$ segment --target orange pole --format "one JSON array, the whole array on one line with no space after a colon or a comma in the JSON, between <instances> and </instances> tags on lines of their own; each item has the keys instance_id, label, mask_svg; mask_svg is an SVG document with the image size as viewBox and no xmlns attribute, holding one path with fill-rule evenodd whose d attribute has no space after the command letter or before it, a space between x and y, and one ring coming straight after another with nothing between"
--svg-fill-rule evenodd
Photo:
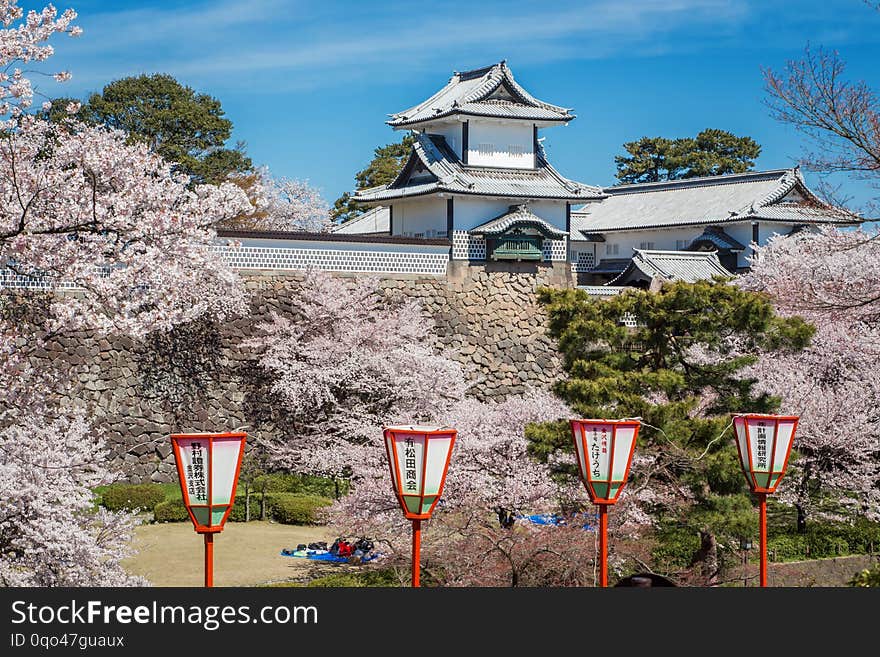
<instances>
[{"instance_id":1,"label":"orange pole","mask_svg":"<svg viewBox=\"0 0 880 657\"><path fill-rule=\"evenodd\" d=\"M760 514L760 543L761 547L760 562L760 587L767 587L767 518L766 493L758 493Z\"/></svg>"},{"instance_id":2,"label":"orange pole","mask_svg":"<svg viewBox=\"0 0 880 657\"><path fill-rule=\"evenodd\" d=\"M413 533L412 556L412 587L420 587L420 553L421 531L421 520L413 520L412 523Z\"/></svg>"},{"instance_id":3,"label":"orange pole","mask_svg":"<svg viewBox=\"0 0 880 657\"><path fill-rule=\"evenodd\" d=\"M213 587L213 533L204 533L205 555L205 587Z\"/></svg>"},{"instance_id":4,"label":"orange pole","mask_svg":"<svg viewBox=\"0 0 880 657\"><path fill-rule=\"evenodd\" d=\"M599 585L602 587L607 587L607 506L603 504L599 506L600 556Z\"/></svg>"}]
</instances>

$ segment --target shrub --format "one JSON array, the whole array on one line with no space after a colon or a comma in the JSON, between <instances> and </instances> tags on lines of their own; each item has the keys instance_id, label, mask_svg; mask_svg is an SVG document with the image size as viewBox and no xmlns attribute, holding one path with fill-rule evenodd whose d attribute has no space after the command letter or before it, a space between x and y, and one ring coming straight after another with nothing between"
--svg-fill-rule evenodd
<instances>
[{"instance_id":1,"label":"shrub","mask_svg":"<svg viewBox=\"0 0 880 657\"><path fill-rule=\"evenodd\" d=\"M695 553L700 548L700 538L694 531L671 522L664 522L656 532L655 536L657 543L652 552L652 560L661 568L670 570L687 567L690 563Z\"/></svg>"},{"instance_id":2,"label":"shrub","mask_svg":"<svg viewBox=\"0 0 880 657\"><path fill-rule=\"evenodd\" d=\"M154 518L156 522L179 522L188 520L189 516L182 500L179 499L175 500L169 500L161 502L154 507Z\"/></svg>"},{"instance_id":3,"label":"shrub","mask_svg":"<svg viewBox=\"0 0 880 657\"><path fill-rule=\"evenodd\" d=\"M276 493L268 497L269 514L272 519L283 524L317 524L319 520L318 509L329 505L333 502L328 498L317 496L286 493Z\"/></svg>"},{"instance_id":4,"label":"shrub","mask_svg":"<svg viewBox=\"0 0 880 657\"><path fill-rule=\"evenodd\" d=\"M239 490L237 494L231 511L228 517L228 521L237 522L246 522L246 496ZM259 496L251 495L251 506L250 521L259 520L260 511Z\"/></svg>"},{"instance_id":5,"label":"shrub","mask_svg":"<svg viewBox=\"0 0 880 657\"><path fill-rule=\"evenodd\" d=\"M111 511L140 509L145 510L153 510L156 505L165 500L166 495L164 487L158 484L134 484L116 483L108 486L102 491L102 505Z\"/></svg>"},{"instance_id":6,"label":"shrub","mask_svg":"<svg viewBox=\"0 0 880 657\"><path fill-rule=\"evenodd\" d=\"M314 579L307 584L308 587L397 587L401 585L392 569L370 569L358 572L335 573Z\"/></svg>"},{"instance_id":7,"label":"shrub","mask_svg":"<svg viewBox=\"0 0 880 657\"><path fill-rule=\"evenodd\" d=\"M336 480L332 478L301 474L295 474L279 472L261 475L254 480L253 488L258 494L264 490L268 493L297 493L331 498L335 497L338 483L339 494L344 496L348 491L348 482L342 479Z\"/></svg>"},{"instance_id":8,"label":"shrub","mask_svg":"<svg viewBox=\"0 0 880 657\"><path fill-rule=\"evenodd\" d=\"M858 573L848 582L848 586L853 587L880 587L880 562L869 569L865 569Z\"/></svg>"}]
</instances>

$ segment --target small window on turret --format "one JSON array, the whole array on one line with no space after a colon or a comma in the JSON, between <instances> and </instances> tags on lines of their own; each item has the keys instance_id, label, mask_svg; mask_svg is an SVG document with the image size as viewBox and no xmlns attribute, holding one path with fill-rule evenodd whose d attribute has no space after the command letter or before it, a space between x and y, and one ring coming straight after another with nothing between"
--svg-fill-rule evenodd
<instances>
[{"instance_id":1,"label":"small window on turret","mask_svg":"<svg viewBox=\"0 0 880 657\"><path fill-rule=\"evenodd\" d=\"M479 154L484 155L493 155L495 151L494 144L490 143L478 143L478 150Z\"/></svg>"}]
</instances>

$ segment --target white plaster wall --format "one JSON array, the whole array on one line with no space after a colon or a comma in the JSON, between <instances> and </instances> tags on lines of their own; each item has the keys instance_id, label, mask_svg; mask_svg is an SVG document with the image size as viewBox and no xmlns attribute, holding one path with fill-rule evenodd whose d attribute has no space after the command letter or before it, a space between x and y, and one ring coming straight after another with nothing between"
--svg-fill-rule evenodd
<instances>
[{"instance_id":1,"label":"white plaster wall","mask_svg":"<svg viewBox=\"0 0 880 657\"><path fill-rule=\"evenodd\" d=\"M436 231L446 232L447 226L447 199L432 196L421 198L416 198L393 202L393 235L399 235L421 233L423 237L436 237Z\"/></svg>"},{"instance_id":2,"label":"white plaster wall","mask_svg":"<svg viewBox=\"0 0 880 657\"><path fill-rule=\"evenodd\" d=\"M533 135L533 125L529 123L512 122L498 123L471 117L469 121L468 148L468 164L478 166L490 166L514 168L534 168ZM491 153L485 154L480 152L480 143L491 144ZM518 154L511 154L510 146L518 147L522 152Z\"/></svg>"},{"instance_id":3,"label":"white plaster wall","mask_svg":"<svg viewBox=\"0 0 880 657\"><path fill-rule=\"evenodd\" d=\"M594 262L598 262L599 258L599 247L602 247L604 252L604 246L602 243L598 243L572 240L570 243L570 251L569 258L571 262L577 262L578 254L581 253L593 254L594 258Z\"/></svg>"},{"instance_id":4,"label":"white plaster wall","mask_svg":"<svg viewBox=\"0 0 880 657\"><path fill-rule=\"evenodd\" d=\"M706 225L686 227L665 229L661 228L641 231L619 231L602 233L607 242L597 244L597 261L607 258L627 258L632 256L634 248L641 248L641 242L654 242L654 250L679 250L677 240L690 242L703 233ZM747 258L752 254L748 246L752 240L752 226L750 221L722 225L725 232L748 248L738 254L737 265L741 267L748 267ZM759 244L764 245L773 234L787 234L792 228L791 224L767 222L759 222ZM606 254L607 244L618 244L618 254Z\"/></svg>"},{"instance_id":5,"label":"white plaster wall","mask_svg":"<svg viewBox=\"0 0 880 657\"><path fill-rule=\"evenodd\" d=\"M314 251L367 252L405 254L413 253L420 254L437 254L448 253L448 246L442 245L400 244L389 244L378 242L320 241L316 240L243 238L239 240L245 249L258 249L288 251ZM214 249L227 250L226 239L218 237L214 244Z\"/></svg>"},{"instance_id":6,"label":"white plaster wall","mask_svg":"<svg viewBox=\"0 0 880 657\"><path fill-rule=\"evenodd\" d=\"M456 196L454 203L454 230L469 230L486 222L506 212L511 205L517 204L517 199L489 199L476 197ZM565 202L555 201L536 201L528 204L532 212L557 228L565 231ZM394 220L396 226L397 220L396 205Z\"/></svg>"},{"instance_id":7,"label":"white plaster wall","mask_svg":"<svg viewBox=\"0 0 880 657\"><path fill-rule=\"evenodd\" d=\"M461 160L462 154L462 123L458 121L453 122L439 122L430 124L425 127L425 132L429 134L437 134L441 135L445 138L447 143Z\"/></svg>"}]
</instances>

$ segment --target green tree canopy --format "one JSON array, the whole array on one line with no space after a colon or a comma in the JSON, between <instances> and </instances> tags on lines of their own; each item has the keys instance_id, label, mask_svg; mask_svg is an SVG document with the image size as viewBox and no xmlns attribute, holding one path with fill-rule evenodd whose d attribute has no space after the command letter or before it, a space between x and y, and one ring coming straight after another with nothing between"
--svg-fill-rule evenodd
<instances>
[{"instance_id":1,"label":"green tree canopy","mask_svg":"<svg viewBox=\"0 0 880 657\"><path fill-rule=\"evenodd\" d=\"M799 318L777 317L768 298L721 282L702 281L694 283L675 282L653 292L633 289L606 300L592 298L579 289L542 289L539 296L549 315L549 332L558 342L566 377L556 383L555 390L582 418L639 417L644 421L637 449L641 455L651 457L655 466L649 477L667 490L686 491L677 507L661 518L697 536L693 558L710 580L718 572L717 539L742 536L754 530L755 517L730 433L718 440L734 412L773 412L779 400L753 391L755 381L744 374L744 369L756 361L757 354L805 348L814 329ZM545 460L558 450L572 451L570 430L565 423L534 425L527 430L533 455ZM623 325L620 318L630 313L639 324L633 329ZM649 475L634 473L635 480Z\"/></svg>"},{"instance_id":2,"label":"green tree canopy","mask_svg":"<svg viewBox=\"0 0 880 657\"><path fill-rule=\"evenodd\" d=\"M225 145L230 138L233 123L227 118L219 100L207 94L197 93L190 87L182 85L169 74L152 74L124 78L107 84L101 93L92 94L77 116L86 122L123 130L129 134L130 141L147 143L153 150L168 160L177 163L177 170L190 175L195 183L220 183L231 173L249 171L252 167L251 160L246 156L242 143L228 149ZM61 113L56 109L48 111L50 117Z\"/></svg>"},{"instance_id":3,"label":"green tree canopy","mask_svg":"<svg viewBox=\"0 0 880 657\"><path fill-rule=\"evenodd\" d=\"M355 175L356 186L358 190L385 184L392 182L404 165L411 150L414 138L411 134L407 134L401 141L378 147L374 150L374 157L366 167ZM332 218L343 223L365 212L366 207L354 201L350 193L346 192L335 201L332 213Z\"/></svg>"},{"instance_id":4,"label":"green tree canopy","mask_svg":"<svg viewBox=\"0 0 880 657\"><path fill-rule=\"evenodd\" d=\"M660 137L643 137L637 141L627 142L623 146L628 155L615 156L616 176L623 183L657 182L666 180L744 172L752 169L762 147L750 137L740 137L726 131L717 129L705 129L695 137L672 139Z\"/></svg>"}]
</instances>

